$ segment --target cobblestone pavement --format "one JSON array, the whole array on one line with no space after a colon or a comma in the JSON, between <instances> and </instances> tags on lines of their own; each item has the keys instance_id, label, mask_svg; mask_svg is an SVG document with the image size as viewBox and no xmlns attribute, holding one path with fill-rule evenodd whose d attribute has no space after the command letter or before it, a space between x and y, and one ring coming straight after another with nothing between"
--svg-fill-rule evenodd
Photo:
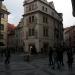
<instances>
[{"instance_id":1,"label":"cobblestone pavement","mask_svg":"<svg viewBox=\"0 0 75 75\"><path fill-rule=\"evenodd\" d=\"M57 69L52 70L54 69L51 69L49 65L47 64L49 64L48 61L48 57L47 56L43 56L42 58L42 56L38 56L38 58L36 55L32 56L31 61L29 62L24 61L23 55L12 55L11 59L11 63L9 65L5 65L1 60L0 65L0 75L75 75L75 61L73 64L73 70L72 71L68 71L66 60L66 55L64 55L65 64L66 65L59 70Z\"/></svg>"}]
</instances>

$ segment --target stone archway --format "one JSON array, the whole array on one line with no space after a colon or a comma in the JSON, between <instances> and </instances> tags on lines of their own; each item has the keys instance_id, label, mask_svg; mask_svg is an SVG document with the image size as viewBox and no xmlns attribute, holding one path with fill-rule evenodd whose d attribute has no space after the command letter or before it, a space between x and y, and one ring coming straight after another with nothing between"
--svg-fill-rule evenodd
<instances>
[{"instance_id":1,"label":"stone archway","mask_svg":"<svg viewBox=\"0 0 75 75\"><path fill-rule=\"evenodd\" d=\"M36 54L37 53L36 49L35 44L29 44L29 52L32 54Z\"/></svg>"}]
</instances>

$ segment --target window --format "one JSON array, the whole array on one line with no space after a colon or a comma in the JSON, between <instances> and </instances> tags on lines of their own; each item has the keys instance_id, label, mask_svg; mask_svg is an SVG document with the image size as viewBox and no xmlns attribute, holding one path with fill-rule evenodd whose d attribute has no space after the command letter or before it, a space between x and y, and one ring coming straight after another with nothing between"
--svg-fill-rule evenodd
<instances>
[{"instance_id":1,"label":"window","mask_svg":"<svg viewBox=\"0 0 75 75\"><path fill-rule=\"evenodd\" d=\"M43 16L43 23L48 23L48 18Z\"/></svg>"},{"instance_id":2,"label":"window","mask_svg":"<svg viewBox=\"0 0 75 75\"><path fill-rule=\"evenodd\" d=\"M51 15L54 16L54 12L51 12Z\"/></svg>"},{"instance_id":3,"label":"window","mask_svg":"<svg viewBox=\"0 0 75 75\"><path fill-rule=\"evenodd\" d=\"M34 4L32 4L32 10L34 10Z\"/></svg>"},{"instance_id":4,"label":"window","mask_svg":"<svg viewBox=\"0 0 75 75\"><path fill-rule=\"evenodd\" d=\"M34 36L34 29L32 29L32 36Z\"/></svg>"},{"instance_id":5,"label":"window","mask_svg":"<svg viewBox=\"0 0 75 75\"><path fill-rule=\"evenodd\" d=\"M28 8L27 7L25 8L30 10L27 11L31 11L36 9L37 7L37 3L33 3L29 5Z\"/></svg>"},{"instance_id":6,"label":"window","mask_svg":"<svg viewBox=\"0 0 75 75\"><path fill-rule=\"evenodd\" d=\"M4 19L4 14L0 14L2 19L3 17Z\"/></svg>"},{"instance_id":7,"label":"window","mask_svg":"<svg viewBox=\"0 0 75 75\"><path fill-rule=\"evenodd\" d=\"M31 3L27 8L26 6L26 11L31 11L36 9L37 7L37 3Z\"/></svg>"},{"instance_id":8,"label":"window","mask_svg":"<svg viewBox=\"0 0 75 75\"><path fill-rule=\"evenodd\" d=\"M43 6L42 5L42 10L46 12L47 12L47 8Z\"/></svg>"},{"instance_id":9,"label":"window","mask_svg":"<svg viewBox=\"0 0 75 75\"><path fill-rule=\"evenodd\" d=\"M55 38L59 39L57 38L59 38L59 34L58 31L55 31Z\"/></svg>"},{"instance_id":10,"label":"window","mask_svg":"<svg viewBox=\"0 0 75 75\"><path fill-rule=\"evenodd\" d=\"M2 42L0 42L0 46L4 46L4 43Z\"/></svg>"},{"instance_id":11,"label":"window","mask_svg":"<svg viewBox=\"0 0 75 75\"><path fill-rule=\"evenodd\" d=\"M48 28L46 28L46 36L48 36Z\"/></svg>"},{"instance_id":12,"label":"window","mask_svg":"<svg viewBox=\"0 0 75 75\"><path fill-rule=\"evenodd\" d=\"M47 9L46 7L46 11L47 13Z\"/></svg>"},{"instance_id":13,"label":"window","mask_svg":"<svg viewBox=\"0 0 75 75\"><path fill-rule=\"evenodd\" d=\"M29 5L29 11L31 11L31 5Z\"/></svg>"},{"instance_id":14,"label":"window","mask_svg":"<svg viewBox=\"0 0 75 75\"><path fill-rule=\"evenodd\" d=\"M37 3L35 3L34 6L35 10L37 7Z\"/></svg>"},{"instance_id":15,"label":"window","mask_svg":"<svg viewBox=\"0 0 75 75\"><path fill-rule=\"evenodd\" d=\"M4 30L4 25L2 24L0 24L0 30Z\"/></svg>"},{"instance_id":16,"label":"window","mask_svg":"<svg viewBox=\"0 0 75 75\"><path fill-rule=\"evenodd\" d=\"M45 17L43 17L43 23L45 23Z\"/></svg>"},{"instance_id":17,"label":"window","mask_svg":"<svg viewBox=\"0 0 75 75\"><path fill-rule=\"evenodd\" d=\"M32 22L34 22L34 16L32 16Z\"/></svg>"},{"instance_id":18,"label":"window","mask_svg":"<svg viewBox=\"0 0 75 75\"><path fill-rule=\"evenodd\" d=\"M43 29L43 36L45 36L45 26Z\"/></svg>"},{"instance_id":19,"label":"window","mask_svg":"<svg viewBox=\"0 0 75 75\"><path fill-rule=\"evenodd\" d=\"M29 29L29 36L31 36L31 29Z\"/></svg>"},{"instance_id":20,"label":"window","mask_svg":"<svg viewBox=\"0 0 75 75\"><path fill-rule=\"evenodd\" d=\"M46 16L46 23L48 23L48 20Z\"/></svg>"},{"instance_id":21,"label":"window","mask_svg":"<svg viewBox=\"0 0 75 75\"><path fill-rule=\"evenodd\" d=\"M29 18L29 23L31 23L31 15Z\"/></svg>"},{"instance_id":22,"label":"window","mask_svg":"<svg viewBox=\"0 0 75 75\"><path fill-rule=\"evenodd\" d=\"M34 16L30 16L29 19L29 23L35 22L34 21Z\"/></svg>"},{"instance_id":23,"label":"window","mask_svg":"<svg viewBox=\"0 0 75 75\"><path fill-rule=\"evenodd\" d=\"M44 6L42 6L42 10L44 11Z\"/></svg>"},{"instance_id":24,"label":"window","mask_svg":"<svg viewBox=\"0 0 75 75\"><path fill-rule=\"evenodd\" d=\"M48 36L48 28L47 27L43 27L43 36Z\"/></svg>"},{"instance_id":25,"label":"window","mask_svg":"<svg viewBox=\"0 0 75 75\"><path fill-rule=\"evenodd\" d=\"M35 32L34 29L29 29L29 36L34 36Z\"/></svg>"},{"instance_id":26,"label":"window","mask_svg":"<svg viewBox=\"0 0 75 75\"><path fill-rule=\"evenodd\" d=\"M28 7L26 7L26 11L28 11Z\"/></svg>"},{"instance_id":27,"label":"window","mask_svg":"<svg viewBox=\"0 0 75 75\"><path fill-rule=\"evenodd\" d=\"M0 39L3 39L3 34L0 34Z\"/></svg>"}]
</instances>

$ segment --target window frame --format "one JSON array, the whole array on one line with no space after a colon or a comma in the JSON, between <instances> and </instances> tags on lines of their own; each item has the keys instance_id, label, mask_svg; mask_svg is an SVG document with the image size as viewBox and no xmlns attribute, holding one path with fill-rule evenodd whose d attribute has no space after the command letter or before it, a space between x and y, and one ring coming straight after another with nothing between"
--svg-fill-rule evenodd
<instances>
[{"instance_id":1,"label":"window frame","mask_svg":"<svg viewBox=\"0 0 75 75\"><path fill-rule=\"evenodd\" d=\"M4 30L4 24L0 24L0 30Z\"/></svg>"}]
</instances>

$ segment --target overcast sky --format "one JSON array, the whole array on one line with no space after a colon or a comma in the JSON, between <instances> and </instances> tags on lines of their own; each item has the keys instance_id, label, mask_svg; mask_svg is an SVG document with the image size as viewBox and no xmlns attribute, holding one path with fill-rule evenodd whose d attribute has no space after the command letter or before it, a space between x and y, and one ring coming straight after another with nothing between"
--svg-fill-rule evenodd
<instances>
[{"instance_id":1,"label":"overcast sky","mask_svg":"<svg viewBox=\"0 0 75 75\"><path fill-rule=\"evenodd\" d=\"M54 2L55 9L60 13L63 13L63 23L64 27L66 27L70 26L75 25L75 19L72 15L72 9L71 0L48 0L49 2L52 1ZM13 24L17 25L22 17L23 13L24 15L23 10L24 12L23 8L23 4L24 0L4 0L4 4L6 5L8 10L11 14L9 16L9 23L13 23Z\"/></svg>"}]
</instances>

